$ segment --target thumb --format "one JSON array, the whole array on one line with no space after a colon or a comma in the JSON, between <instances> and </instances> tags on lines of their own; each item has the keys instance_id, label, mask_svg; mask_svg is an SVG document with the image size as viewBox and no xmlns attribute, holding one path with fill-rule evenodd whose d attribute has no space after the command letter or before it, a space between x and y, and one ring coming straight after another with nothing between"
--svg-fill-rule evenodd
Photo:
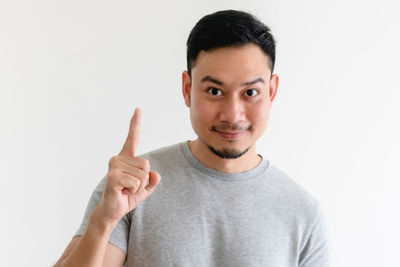
<instances>
[{"instance_id":1,"label":"thumb","mask_svg":"<svg viewBox=\"0 0 400 267\"><path fill-rule=\"evenodd\" d=\"M160 182L161 181L161 177L159 173L155 171L150 171L149 174L149 182L145 188L144 186L144 189L140 191L137 191L135 195L136 195L136 199L137 203L139 203L143 201L152 194L154 190Z\"/></svg>"},{"instance_id":2,"label":"thumb","mask_svg":"<svg viewBox=\"0 0 400 267\"><path fill-rule=\"evenodd\" d=\"M159 184L161 180L161 176L158 172L154 171L150 171L149 174L149 182L145 189L147 192L149 196Z\"/></svg>"}]
</instances>

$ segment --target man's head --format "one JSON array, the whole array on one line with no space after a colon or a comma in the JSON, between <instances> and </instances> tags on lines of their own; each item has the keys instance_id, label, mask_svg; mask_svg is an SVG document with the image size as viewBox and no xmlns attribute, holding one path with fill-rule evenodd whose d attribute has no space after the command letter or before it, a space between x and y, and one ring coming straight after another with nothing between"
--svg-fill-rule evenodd
<instances>
[{"instance_id":1,"label":"man's head","mask_svg":"<svg viewBox=\"0 0 400 267\"><path fill-rule=\"evenodd\" d=\"M187 41L187 71L191 77L191 71L195 64L198 55L200 51L208 51L222 47L237 46L242 46L249 43L253 43L259 46L269 58L269 65L272 75L275 62L275 41L268 27L251 14L242 11L232 10L223 10L207 15L200 19L192 30Z\"/></svg>"},{"instance_id":2,"label":"man's head","mask_svg":"<svg viewBox=\"0 0 400 267\"><path fill-rule=\"evenodd\" d=\"M278 75L272 75L275 59L275 43L268 27L249 14L241 11L228 10L214 13L203 17L196 25L191 32L187 42L187 55L188 71L184 71L182 75L182 89L186 104L190 109L192 125L198 136L197 142L221 158L235 159L245 154L250 149L254 152L254 145L265 129L268 119L270 106L275 96L278 85Z\"/></svg>"}]
</instances>

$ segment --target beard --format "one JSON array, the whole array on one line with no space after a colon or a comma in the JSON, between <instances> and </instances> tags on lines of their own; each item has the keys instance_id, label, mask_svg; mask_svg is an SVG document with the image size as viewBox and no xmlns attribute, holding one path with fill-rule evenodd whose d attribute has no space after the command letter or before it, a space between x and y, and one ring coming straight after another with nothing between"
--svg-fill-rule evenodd
<instances>
[{"instance_id":1,"label":"beard","mask_svg":"<svg viewBox=\"0 0 400 267\"><path fill-rule=\"evenodd\" d=\"M223 159L236 159L240 157L246 153L249 149L250 147L242 151L238 150L239 149L227 148L223 148L219 150L217 150L213 147L211 145L207 145L207 146L211 152L212 152L219 157Z\"/></svg>"},{"instance_id":2,"label":"beard","mask_svg":"<svg viewBox=\"0 0 400 267\"><path fill-rule=\"evenodd\" d=\"M194 128L195 131L198 137L198 140L204 145L214 154L219 157L223 159L236 159L248 152L251 146L243 150L241 150L234 148L224 147L221 149L217 149L211 145L202 138L200 136ZM237 130L246 131L251 131L253 130L253 126L251 124L247 125L233 124L226 123L224 124L217 125L213 125L208 129L211 131ZM233 143L236 141L231 140L227 140L228 143Z\"/></svg>"},{"instance_id":3,"label":"beard","mask_svg":"<svg viewBox=\"0 0 400 267\"><path fill-rule=\"evenodd\" d=\"M223 159L236 159L240 157L246 153L250 148L250 147L242 151L234 148L228 148L226 147L218 150L214 148L214 147L204 142L203 141L209 149L209 150L219 157ZM217 131L232 130L251 131L252 129L252 125L244 125L236 124L224 123L226 124L215 125L211 126L210 129L212 131ZM234 141L229 141L227 142L231 143Z\"/></svg>"}]
</instances>

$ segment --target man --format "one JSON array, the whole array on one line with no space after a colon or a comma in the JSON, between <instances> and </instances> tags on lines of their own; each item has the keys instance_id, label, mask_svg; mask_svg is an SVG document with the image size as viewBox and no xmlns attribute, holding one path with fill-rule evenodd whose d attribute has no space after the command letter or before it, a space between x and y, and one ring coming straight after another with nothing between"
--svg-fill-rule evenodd
<instances>
[{"instance_id":1,"label":"man","mask_svg":"<svg viewBox=\"0 0 400 267\"><path fill-rule=\"evenodd\" d=\"M297 266L327 266L327 249L323 216L316 200L295 183L285 174L256 153L256 141L265 130L271 106L277 92L279 80L277 75L273 73L275 58L275 42L268 27L251 15L242 11L226 10L207 15L198 22L191 32L187 42L187 70L182 73L182 90L185 103L189 108L192 125L198 137L195 141L184 142L154 151L138 157L135 152L138 145L141 111L136 109L130 123L129 133L121 152L109 160L109 171L93 193L80 228L55 266L122 266L125 261L127 266L269 266L274 267Z\"/></svg>"}]
</instances>

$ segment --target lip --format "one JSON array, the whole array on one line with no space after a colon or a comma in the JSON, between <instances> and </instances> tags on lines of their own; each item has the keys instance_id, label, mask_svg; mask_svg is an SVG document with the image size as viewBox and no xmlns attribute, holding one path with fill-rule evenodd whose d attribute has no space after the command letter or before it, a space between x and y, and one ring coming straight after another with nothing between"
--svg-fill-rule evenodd
<instances>
[{"instance_id":1,"label":"lip","mask_svg":"<svg viewBox=\"0 0 400 267\"><path fill-rule=\"evenodd\" d=\"M227 139L231 140L239 138L242 134L243 136L244 131L238 132L227 132L215 131L216 133L225 139Z\"/></svg>"}]
</instances>

